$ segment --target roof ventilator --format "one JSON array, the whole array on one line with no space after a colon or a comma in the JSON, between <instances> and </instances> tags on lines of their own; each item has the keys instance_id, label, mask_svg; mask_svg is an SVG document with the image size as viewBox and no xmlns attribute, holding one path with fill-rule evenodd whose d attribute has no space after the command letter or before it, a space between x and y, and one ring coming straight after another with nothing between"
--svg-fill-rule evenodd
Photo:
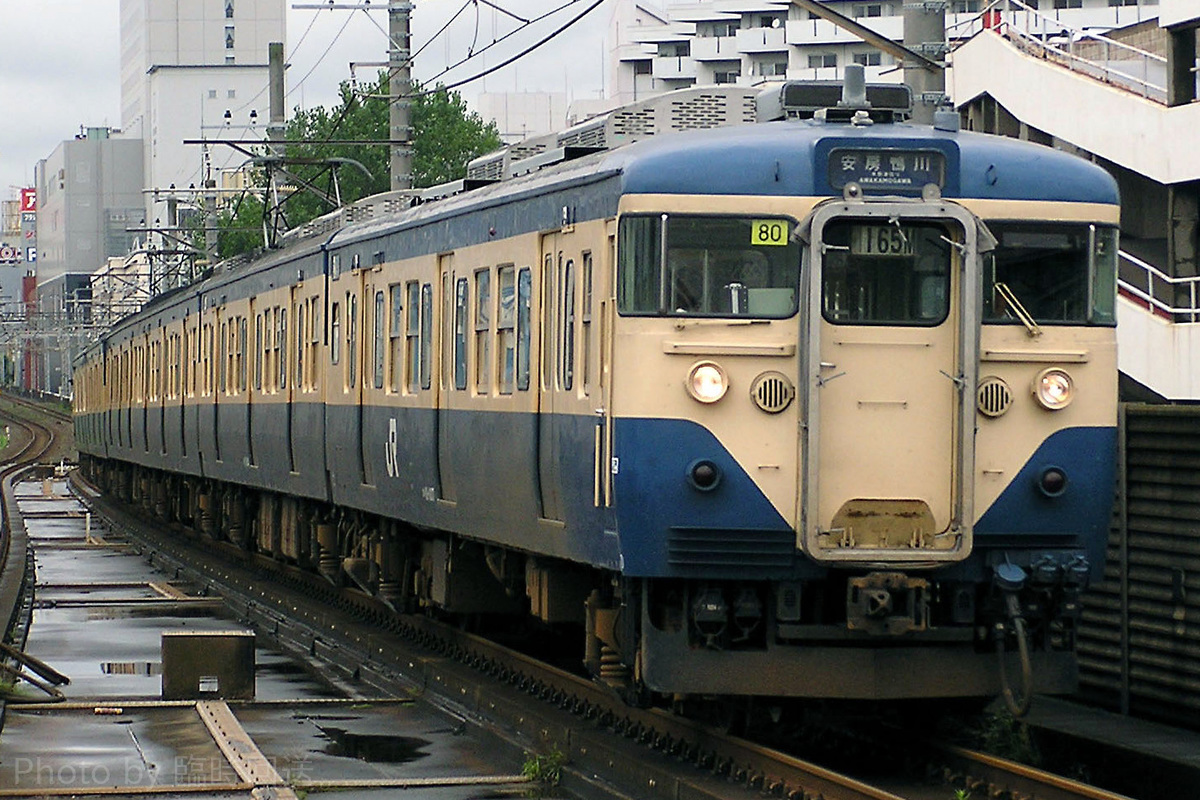
<instances>
[{"instance_id":1,"label":"roof ventilator","mask_svg":"<svg viewBox=\"0 0 1200 800\"><path fill-rule=\"evenodd\" d=\"M908 86L901 84L866 84L862 64L846 65L845 83L834 81L789 81L762 92L756 100L757 120L761 122L788 119L819 119L828 122L854 122L856 118L876 123L889 123L907 120L912 114L912 93ZM870 124L865 122L858 122L854 124Z\"/></svg>"}]
</instances>

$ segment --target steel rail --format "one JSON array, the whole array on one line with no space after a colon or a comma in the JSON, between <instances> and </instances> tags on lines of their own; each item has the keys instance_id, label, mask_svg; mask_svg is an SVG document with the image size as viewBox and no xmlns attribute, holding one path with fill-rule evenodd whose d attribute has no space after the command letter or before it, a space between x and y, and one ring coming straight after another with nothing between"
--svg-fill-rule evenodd
<instances>
[{"instance_id":1,"label":"steel rail","mask_svg":"<svg viewBox=\"0 0 1200 800\"><path fill-rule=\"evenodd\" d=\"M463 713L498 721L500 725L525 730L545 747L563 752L576 779L593 774L621 787L637 786L641 797L725 798L748 790L791 800L902 800L900 795L661 709L630 708L610 688L539 661L484 638L422 616L396 614L375 599L354 590L338 591L320 578L262 557L250 557L238 550L241 565L198 563L196 545L140 531L140 523L95 495L84 500L99 507L125 533L151 547L150 558L196 575L196 579L221 593L240 617L290 650L320 659L345 681L394 693L414 690L437 694ZM1125 800L1121 796L1012 763L957 748L931 747L928 756L947 782L967 789L985 787L996 791L985 796L1015 800ZM268 568L277 572L284 583L266 585L258 573ZM348 621L342 612L352 610L360 621ZM530 696L543 701L530 705ZM481 673L495 679L481 681Z\"/></svg>"}]
</instances>

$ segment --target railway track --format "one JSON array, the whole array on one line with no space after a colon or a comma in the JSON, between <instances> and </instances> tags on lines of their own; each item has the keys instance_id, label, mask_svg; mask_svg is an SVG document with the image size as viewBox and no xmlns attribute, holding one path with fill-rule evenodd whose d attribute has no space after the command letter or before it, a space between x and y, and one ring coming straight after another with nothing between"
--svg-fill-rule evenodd
<instances>
[{"instance_id":1,"label":"railway track","mask_svg":"<svg viewBox=\"0 0 1200 800\"><path fill-rule=\"evenodd\" d=\"M0 396L0 419L7 420L10 438L0 469L0 500L3 516L0 526L0 622L6 635L5 644L22 650L32 608L26 589L33 571L32 560L24 525L17 510L13 489L13 478L27 472L32 466L43 463L55 452L59 439L56 431L60 426L69 424L69 416L60 414L56 426L53 414L48 414L45 424L37 419L38 413L30 408L33 404L24 401L12 403L9 395ZM2 726L6 704L0 697L0 726ZM13 437L13 427L21 432Z\"/></svg>"},{"instance_id":2,"label":"railway track","mask_svg":"<svg viewBox=\"0 0 1200 800\"><path fill-rule=\"evenodd\" d=\"M223 597L236 614L281 648L314 661L346 683L381 693L423 692L440 698L456 713L516 731L534 751L565 759L564 788L581 796L723 798L762 795L799 800L902 800L961 796L994 800L1120 800L1123 796L986 755L950 746L930 745L911 749L921 753L920 777L888 781L888 789L661 710L631 708L606 687L431 618L397 613L358 591L337 589L319 577L231 548L218 561L197 546L198 534L163 536L161 523L151 527L77 480L81 496L123 534L141 543L146 557L203 584Z\"/></svg>"}]
</instances>

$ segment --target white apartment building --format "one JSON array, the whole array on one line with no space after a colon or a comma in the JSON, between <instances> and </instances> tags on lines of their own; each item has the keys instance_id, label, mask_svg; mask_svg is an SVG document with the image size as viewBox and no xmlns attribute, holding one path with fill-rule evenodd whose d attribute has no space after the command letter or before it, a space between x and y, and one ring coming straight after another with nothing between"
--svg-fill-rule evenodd
<instances>
[{"instance_id":1,"label":"white apartment building","mask_svg":"<svg viewBox=\"0 0 1200 800\"><path fill-rule=\"evenodd\" d=\"M238 168L246 156L225 145L183 145L184 140L248 140L264 138L269 114L268 44L286 41L285 0L121 0L121 81L123 137L144 139L147 221L165 223L165 200L172 185L178 189L176 199L187 204L190 187L200 188L208 177L221 184L220 171ZM153 191L159 190L157 203Z\"/></svg>"},{"instance_id":2,"label":"white apartment building","mask_svg":"<svg viewBox=\"0 0 1200 800\"><path fill-rule=\"evenodd\" d=\"M785 0L697 0L659 5L651 0L620 0L612 21L611 83L619 104L686 86L726 83L753 85L772 80L838 79L847 63L863 64L869 81L901 82L904 75L893 57L861 41L857 36ZM1108 30L1159 17L1158 0L1026 0L1026 4L1045 16L1070 27ZM824 4L893 41L904 41L903 0L825 0ZM979 15L987 0L948 0L946 10L947 39L954 39L958 28Z\"/></svg>"}]
</instances>

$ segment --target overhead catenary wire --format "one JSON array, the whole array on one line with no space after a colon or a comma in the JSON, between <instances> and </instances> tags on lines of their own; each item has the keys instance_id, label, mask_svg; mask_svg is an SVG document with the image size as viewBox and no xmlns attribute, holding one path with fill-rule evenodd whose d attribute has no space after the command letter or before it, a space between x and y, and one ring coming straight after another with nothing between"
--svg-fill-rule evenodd
<instances>
[{"instance_id":1,"label":"overhead catenary wire","mask_svg":"<svg viewBox=\"0 0 1200 800\"><path fill-rule=\"evenodd\" d=\"M509 65L539 48L577 23L603 2L603 0L594 0L583 11L530 46L497 64L471 76L448 84L439 84L433 88L405 94L392 100L392 102L424 96L459 87L480 79ZM448 65L435 75L420 83L427 85L478 57L530 26L557 14L565 9L582 2L582 0L568 0L568 1L534 18L521 27L517 28L453 64ZM413 57L432 42L432 38L408 58L408 64L411 65ZM462 13L466 6L455 14L455 18ZM441 35L449 23L436 34ZM371 96L360 92L359 96Z\"/></svg>"},{"instance_id":2,"label":"overhead catenary wire","mask_svg":"<svg viewBox=\"0 0 1200 800\"><path fill-rule=\"evenodd\" d=\"M306 29L293 47L287 58L289 62L293 59L314 27L318 16L317 14L313 14ZM239 107L233 109L231 113L236 114L244 110L265 94L269 87L269 81L253 96Z\"/></svg>"},{"instance_id":3,"label":"overhead catenary wire","mask_svg":"<svg viewBox=\"0 0 1200 800\"><path fill-rule=\"evenodd\" d=\"M539 48L571 27L600 5L605 0L594 0L591 4L576 16L557 28L549 34L525 49L495 65L472 76L446 84L438 84L435 88L423 90L404 96L408 98L429 95L459 87L480 79L509 65ZM454 65L448 67L433 77L432 81L467 62L470 56ZM573 0L547 14L537 18L532 22L536 22L562 9L582 1ZM514 31L482 49L474 55L478 55L512 35Z\"/></svg>"},{"instance_id":4,"label":"overhead catenary wire","mask_svg":"<svg viewBox=\"0 0 1200 800\"><path fill-rule=\"evenodd\" d=\"M346 16L346 19L342 26L323 52L306 74L287 91L286 96L289 96L303 85L307 78L311 76L324 60L343 35L352 20L356 17L352 14ZM369 18L369 13L365 10L362 11Z\"/></svg>"}]
</instances>

